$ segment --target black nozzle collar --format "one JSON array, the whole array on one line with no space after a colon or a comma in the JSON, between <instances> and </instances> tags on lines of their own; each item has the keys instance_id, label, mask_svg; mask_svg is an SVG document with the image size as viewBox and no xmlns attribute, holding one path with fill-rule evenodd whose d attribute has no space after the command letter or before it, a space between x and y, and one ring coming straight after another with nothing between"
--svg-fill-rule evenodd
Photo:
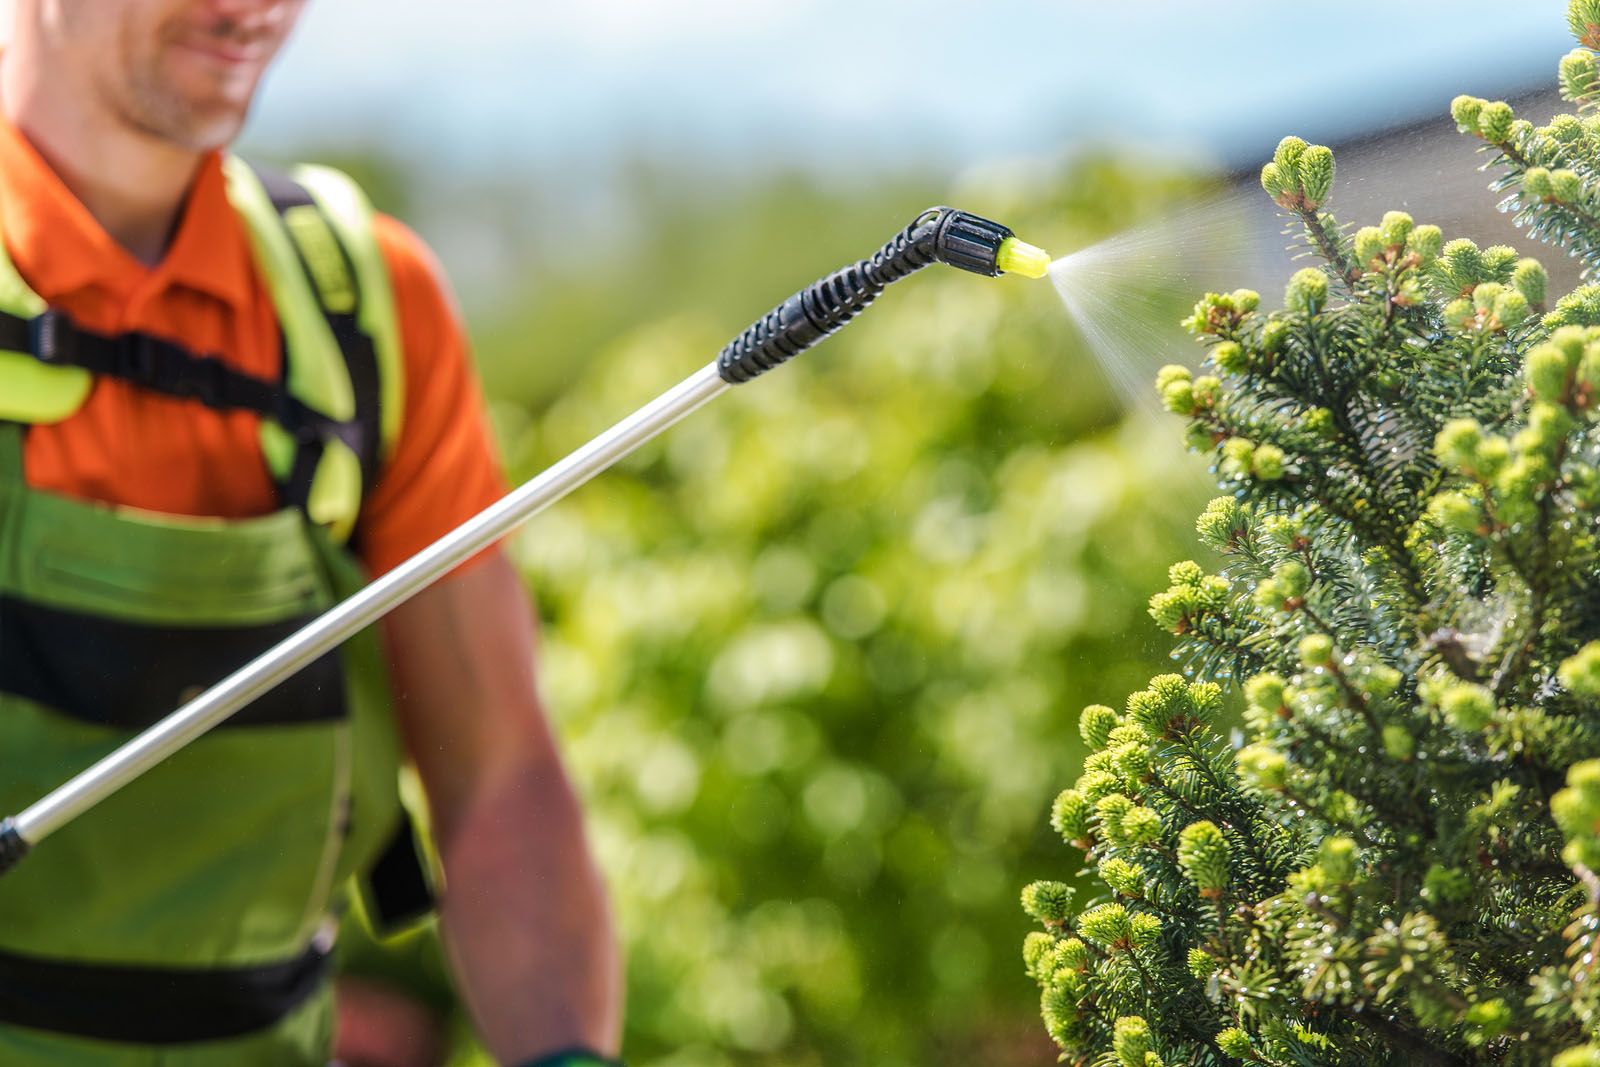
<instances>
[{"instance_id":1,"label":"black nozzle collar","mask_svg":"<svg viewBox=\"0 0 1600 1067\"><path fill-rule=\"evenodd\" d=\"M939 261L966 271L990 277L999 276L1002 272L996 265L1002 243L1013 235L1013 231L1004 225L970 213L945 207L930 209L930 213L939 211L943 215L936 221L935 256Z\"/></svg>"}]
</instances>

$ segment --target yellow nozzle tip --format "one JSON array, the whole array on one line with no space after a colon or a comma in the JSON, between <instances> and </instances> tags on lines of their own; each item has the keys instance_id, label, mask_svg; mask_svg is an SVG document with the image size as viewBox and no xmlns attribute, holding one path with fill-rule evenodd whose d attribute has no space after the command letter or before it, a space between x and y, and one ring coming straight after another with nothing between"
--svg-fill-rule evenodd
<instances>
[{"instance_id":1,"label":"yellow nozzle tip","mask_svg":"<svg viewBox=\"0 0 1600 1067\"><path fill-rule=\"evenodd\" d=\"M1025 242L1015 237L1008 237L1000 245L996 259L997 268L1006 273L1014 273L1030 278L1041 278L1046 275L1051 261L1049 254L1043 249Z\"/></svg>"}]
</instances>

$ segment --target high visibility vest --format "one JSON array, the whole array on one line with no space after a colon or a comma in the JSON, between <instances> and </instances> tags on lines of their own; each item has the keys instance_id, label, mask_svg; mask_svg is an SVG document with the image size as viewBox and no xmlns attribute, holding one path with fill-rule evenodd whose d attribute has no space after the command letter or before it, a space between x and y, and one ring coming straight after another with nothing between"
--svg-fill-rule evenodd
<instances>
[{"instance_id":1,"label":"high visibility vest","mask_svg":"<svg viewBox=\"0 0 1600 1067\"><path fill-rule=\"evenodd\" d=\"M0 249L0 812L21 809L360 587L364 577L346 546L367 488L399 431L403 384L393 297L365 199L350 179L327 169L302 168L286 179L227 160L228 188L280 321L286 358L282 381L260 381L164 338L86 332L36 296ZM375 870L386 876L370 907L391 919L425 910L428 900L395 786L400 756L381 651L370 630L324 658L52 836L0 882L0 1064L17 1067L75 1064L129 1067L325 1065L331 1028L326 978L331 902L344 884ZM32 490L21 475L26 427L70 418L101 374L224 410L249 409L261 415L261 448L283 505L266 516L234 520L158 515Z\"/></svg>"}]
</instances>

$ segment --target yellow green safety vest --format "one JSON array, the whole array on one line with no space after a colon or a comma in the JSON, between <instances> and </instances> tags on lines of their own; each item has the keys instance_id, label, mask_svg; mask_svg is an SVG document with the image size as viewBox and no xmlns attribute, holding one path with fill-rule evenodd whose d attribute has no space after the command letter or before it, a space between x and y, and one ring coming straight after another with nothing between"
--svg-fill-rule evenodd
<instances>
[{"instance_id":1,"label":"yellow green safety vest","mask_svg":"<svg viewBox=\"0 0 1600 1067\"><path fill-rule=\"evenodd\" d=\"M285 371L280 381L259 381L164 337L93 334L44 304L0 249L0 810L19 810L354 591L364 578L346 546L368 487L399 432L403 385L393 298L365 199L350 180L331 170L305 167L284 178L227 160L228 188L282 327ZM386 892L367 897L383 919L424 911L429 901L395 786L400 758L382 653L370 631L324 658L56 834L0 882L0 1064L17 1067L75 1064L115 1067L323 1067L331 1030L326 978L331 904L343 884L376 871ZM279 489L282 508L263 517L229 520L156 515L33 490L21 476L27 427L70 418L101 374L219 409L252 409L262 416L261 449Z\"/></svg>"},{"instance_id":2,"label":"yellow green safety vest","mask_svg":"<svg viewBox=\"0 0 1600 1067\"><path fill-rule=\"evenodd\" d=\"M47 425L71 416L85 400L95 374L112 375L157 392L190 398L216 408L253 410L262 417L261 448L284 496L342 542L349 536L358 513L364 480L369 483L399 430L403 396L398 330L386 268L370 226L371 210L359 188L344 175L325 167L301 167L290 178L254 169L235 156L224 163L229 198L247 225L256 263L268 283L288 356L283 381L263 381L239 374L214 357L190 352L171 340L138 333L104 336L81 330L35 295L0 250L0 420Z\"/></svg>"}]
</instances>

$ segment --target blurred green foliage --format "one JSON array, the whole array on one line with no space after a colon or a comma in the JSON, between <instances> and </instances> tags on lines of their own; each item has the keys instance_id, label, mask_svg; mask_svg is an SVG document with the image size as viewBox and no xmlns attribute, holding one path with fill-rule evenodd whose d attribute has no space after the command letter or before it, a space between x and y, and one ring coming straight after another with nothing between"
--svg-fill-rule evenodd
<instances>
[{"instance_id":1,"label":"blurred green foliage","mask_svg":"<svg viewBox=\"0 0 1600 1067\"><path fill-rule=\"evenodd\" d=\"M1053 1051L1036 1033L1036 997L1014 950L1027 926L1015 887L1060 859L1043 817L1054 787L1081 758L1076 710L1132 688L1159 666L1168 645L1143 612L1203 496L1204 472L1181 461L1172 428L1125 414L1046 283L978 279L938 267L898 286L856 324L802 360L724 397L533 523L510 544L544 618L540 677L589 809L629 952L628 1061L647 1067L994 1064L1040 1062ZM749 320L814 276L867 252L937 198L998 219L1056 252L1088 244L1196 192L1188 176L1102 160L1057 170L976 178L932 195L913 178L862 191L784 177L739 193L709 193L688 183L646 191L611 269L570 276L549 253L528 265L529 294L473 322L498 434L512 475L526 478L707 362ZM1174 324L1192 293L1136 305Z\"/></svg>"}]
</instances>

